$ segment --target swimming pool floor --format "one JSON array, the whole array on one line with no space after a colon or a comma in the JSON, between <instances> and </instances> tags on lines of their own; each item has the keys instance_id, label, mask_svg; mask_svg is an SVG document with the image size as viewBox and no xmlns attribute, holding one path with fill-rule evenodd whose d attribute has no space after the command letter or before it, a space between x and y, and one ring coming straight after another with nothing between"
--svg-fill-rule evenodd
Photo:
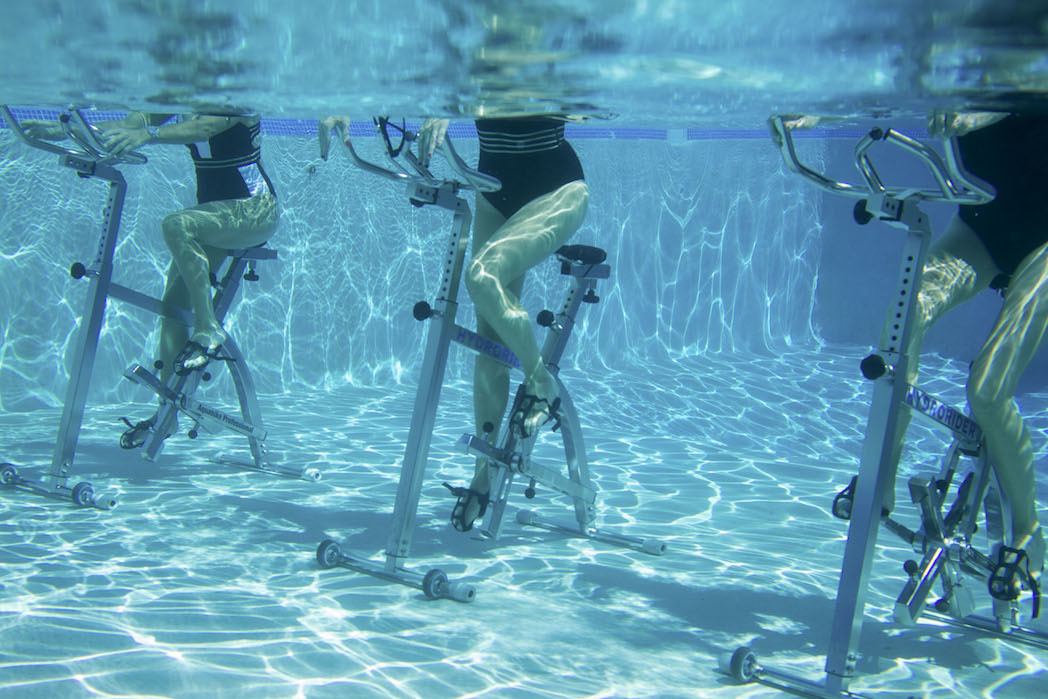
<instances>
[{"instance_id":1,"label":"swimming pool floor","mask_svg":"<svg viewBox=\"0 0 1048 699\"><path fill-rule=\"evenodd\" d=\"M316 545L328 536L377 559L384 548L415 388L409 383L384 390L357 387L261 397L272 449L288 464L319 467L325 479L315 483L231 469L208 461L213 452L240 449L242 438L173 436L155 465L117 448L118 416L141 417L149 405L89 407L75 469L98 488L119 491L120 505L114 511L82 510L17 491L0 494L0 696L215 697L751 697L779 695L760 685L738 686L716 671L718 654L751 644L764 663L820 680L847 526L828 513L832 498L856 470L867 405L856 368L859 349L795 350L776 358L716 354L622 372L563 374L579 409L599 495L600 524L609 530L667 540L671 549L662 558L522 527L509 519L505 537L496 544L454 531L447 520L453 503L440 482L466 483L471 461L454 450L455 439L470 427L468 386L461 381L446 388L420 507L412 561L422 571L436 566L477 586L476 602L428 601L420 592L341 569L321 570L313 559ZM901 562L913 554L882 530L854 690L877 696L1032 696L1045 687L1048 653L928 623L909 630L890 624L890 608L903 583ZM58 410L0 415L4 461L39 466L49 462ZM927 470L942 442L938 434L917 424L903 474ZM928 390L959 403L964 375L956 365L932 357ZM1048 421L1048 394L1021 398L1041 454ZM518 496L512 505L571 516L566 503L541 491L531 503ZM558 445L547 432L534 457L556 460ZM1039 480L1040 502L1048 502L1044 467ZM899 518L916 522L909 505L898 506Z\"/></svg>"}]
</instances>

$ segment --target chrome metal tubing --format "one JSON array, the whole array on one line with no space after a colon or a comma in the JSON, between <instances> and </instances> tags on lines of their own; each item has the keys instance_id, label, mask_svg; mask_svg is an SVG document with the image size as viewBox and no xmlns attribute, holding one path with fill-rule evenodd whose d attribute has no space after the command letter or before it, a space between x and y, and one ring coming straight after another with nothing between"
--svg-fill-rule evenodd
<instances>
[{"instance_id":1,"label":"chrome metal tubing","mask_svg":"<svg viewBox=\"0 0 1048 699\"><path fill-rule=\"evenodd\" d=\"M458 188L471 189L481 192L489 192L501 189L501 182L492 176L480 172L468 166L455 150L450 137L446 137L437 152L441 153L447 161L451 170L463 180L455 182L437 178L418 162L417 156L409 151L409 157L404 156L406 160L418 174L410 174L403 168L394 169L376 164L360 157L347 134L343 133L343 140L348 157L358 167L366 171L398 182L422 184L433 187L454 183ZM393 166L399 165L394 158L389 158Z\"/></svg>"},{"instance_id":2,"label":"chrome metal tubing","mask_svg":"<svg viewBox=\"0 0 1048 699\"><path fill-rule=\"evenodd\" d=\"M945 161L933 148L891 129L885 131L873 130L862 138L856 146L856 164L866 184L860 185L834 180L804 165L797 155L791 130L787 128L780 116L774 116L769 123L773 140L777 144L788 167L826 191L856 198L867 198L875 194L884 193L894 196L916 195L920 200L975 205L990 202L996 194L991 186L964 172L954 139L947 145ZM938 184L938 189L918 188L895 188L885 187L878 176L867 152L878 140L885 141L914 155L925 164Z\"/></svg>"}]
</instances>

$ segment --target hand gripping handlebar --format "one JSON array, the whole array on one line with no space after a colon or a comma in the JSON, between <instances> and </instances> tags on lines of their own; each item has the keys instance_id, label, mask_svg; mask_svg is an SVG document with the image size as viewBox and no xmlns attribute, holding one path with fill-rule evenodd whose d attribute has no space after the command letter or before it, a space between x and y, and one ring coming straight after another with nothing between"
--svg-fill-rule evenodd
<instances>
[{"instance_id":1,"label":"hand gripping handlebar","mask_svg":"<svg viewBox=\"0 0 1048 699\"><path fill-rule=\"evenodd\" d=\"M67 138L78 147L65 146L27 135L6 105L0 105L0 113L10 129L16 134L18 138L31 147L61 155L73 156L103 165L110 165L119 163L136 164L143 164L147 162L146 156L133 150L119 154L114 154L107 149L101 138L101 130L87 122L80 110L72 108L66 112L60 114L58 122Z\"/></svg>"},{"instance_id":2,"label":"hand gripping handlebar","mask_svg":"<svg viewBox=\"0 0 1048 699\"><path fill-rule=\"evenodd\" d=\"M974 205L988 203L997 195L994 187L965 172L962 166L956 138L949 139L945 161L936 151L925 144L891 129L875 128L861 138L855 149L856 164L866 184L853 184L834 180L809 168L800 161L795 150L791 130L785 126L781 116L775 116L768 121L772 139L777 144L788 167L828 192L858 198L867 198L876 194L886 194L894 196L915 196L927 201ZM881 180L868 153L873 144L882 141L896 146L918 157L930 170L937 184L936 189L900 188L886 187Z\"/></svg>"}]
</instances>

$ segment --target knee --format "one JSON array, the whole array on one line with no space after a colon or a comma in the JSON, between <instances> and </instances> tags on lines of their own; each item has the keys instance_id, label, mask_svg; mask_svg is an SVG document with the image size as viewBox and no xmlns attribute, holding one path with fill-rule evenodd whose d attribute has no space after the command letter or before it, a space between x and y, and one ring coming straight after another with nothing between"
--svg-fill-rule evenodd
<instances>
[{"instance_id":1,"label":"knee","mask_svg":"<svg viewBox=\"0 0 1048 699\"><path fill-rule=\"evenodd\" d=\"M577 203L583 205L587 205L589 201L589 190L588 186L584 180L576 180L565 184L564 189L565 193L573 199Z\"/></svg>"},{"instance_id":2,"label":"knee","mask_svg":"<svg viewBox=\"0 0 1048 699\"><path fill-rule=\"evenodd\" d=\"M181 217L178 213L173 213L166 216L162 221L161 226L163 238L168 247L185 239L187 233Z\"/></svg>"},{"instance_id":3,"label":"knee","mask_svg":"<svg viewBox=\"0 0 1048 699\"><path fill-rule=\"evenodd\" d=\"M569 208L573 210L579 218L578 225L581 225L581 220L587 211L590 195L588 186L583 180L577 180L564 185L563 192L569 203Z\"/></svg>"},{"instance_id":4,"label":"knee","mask_svg":"<svg viewBox=\"0 0 1048 699\"><path fill-rule=\"evenodd\" d=\"M472 260L466 269L465 280L466 286L471 298L486 297L496 293L500 285L498 280L489 265L485 265L483 256Z\"/></svg>"}]
</instances>

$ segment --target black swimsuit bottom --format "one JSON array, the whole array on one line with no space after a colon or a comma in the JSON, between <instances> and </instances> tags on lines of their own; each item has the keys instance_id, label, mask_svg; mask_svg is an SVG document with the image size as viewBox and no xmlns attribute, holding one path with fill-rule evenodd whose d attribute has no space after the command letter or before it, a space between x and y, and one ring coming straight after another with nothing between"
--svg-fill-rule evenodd
<instances>
[{"instance_id":1,"label":"black swimsuit bottom","mask_svg":"<svg viewBox=\"0 0 1048 699\"><path fill-rule=\"evenodd\" d=\"M975 231L1002 273L1011 276L1025 257L1048 241L1048 124L1048 116L1014 114L991 125L960 137L959 144L963 165L969 171L997 188L997 197L988 204L976 206L965 205L960 207L960 218Z\"/></svg>"},{"instance_id":2,"label":"black swimsuit bottom","mask_svg":"<svg viewBox=\"0 0 1048 699\"><path fill-rule=\"evenodd\" d=\"M508 219L529 202L570 182L584 179L582 166L573 148L564 138L564 122L552 117L477 119L476 126L480 142L479 170L500 180L503 186L499 191L482 194L500 212Z\"/></svg>"},{"instance_id":3,"label":"black swimsuit bottom","mask_svg":"<svg viewBox=\"0 0 1048 699\"><path fill-rule=\"evenodd\" d=\"M250 168L256 168L270 193L276 195L273 186L262 166L260 158L260 124L256 122L249 126L239 121L231 127L211 137L207 143L207 153L201 153L197 143L188 144L196 171L198 204L216 201L248 198L253 195L243 174L252 175Z\"/></svg>"}]
</instances>

